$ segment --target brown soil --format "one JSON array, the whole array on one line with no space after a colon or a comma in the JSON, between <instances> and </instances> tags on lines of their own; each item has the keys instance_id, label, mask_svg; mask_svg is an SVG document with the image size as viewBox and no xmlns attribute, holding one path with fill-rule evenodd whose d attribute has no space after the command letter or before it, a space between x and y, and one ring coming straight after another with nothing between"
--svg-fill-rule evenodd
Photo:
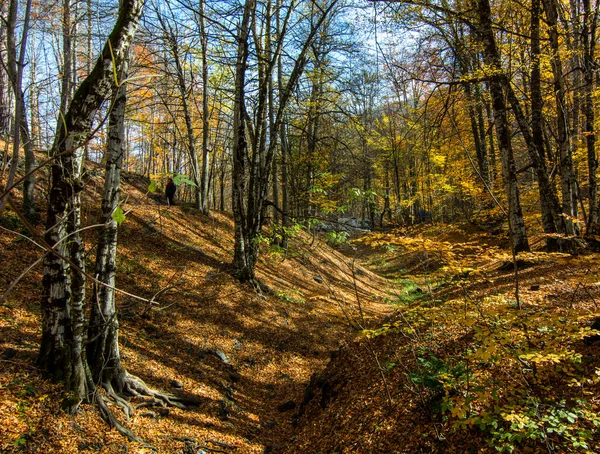
<instances>
[{"instance_id":1,"label":"brown soil","mask_svg":"<svg viewBox=\"0 0 600 454\"><path fill-rule=\"evenodd\" d=\"M147 182L131 174L124 179L125 210L131 209L119 232L118 288L125 291L117 296L120 313L122 357L129 372L142 378L149 386L193 398L199 405L185 410L174 408L138 409L131 420L126 422L116 406L111 409L139 436L162 453L181 452L189 444L208 452L261 453L281 446L291 438L293 417L301 403L312 373L323 370L332 355L354 338L358 326L367 327L392 310L386 300L387 281L358 265L350 258L300 232L286 254L271 251L265 245L258 269L258 276L273 292L265 297L238 283L230 274L233 245L231 217L217 211L207 218L184 206L167 207L144 195ZM94 407L85 404L78 415L71 417L60 408L64 395L61 385L43 380L35 365L39 341L41 267L38 263L23 278L0 307L0 452L85 452L122 453L150 452L148 448L129 442L105 424ZM0 231L0 293L44 252L18 234L26 231L9 211L3 225L14 232ZM96 223L102 179L90 178L87 187L84 226ZM93 269L95 235L91 229L86 233L88 269ZM152 304L135 299L130 294L149 299L168 287Z\"/></svg>"}]
</instances>

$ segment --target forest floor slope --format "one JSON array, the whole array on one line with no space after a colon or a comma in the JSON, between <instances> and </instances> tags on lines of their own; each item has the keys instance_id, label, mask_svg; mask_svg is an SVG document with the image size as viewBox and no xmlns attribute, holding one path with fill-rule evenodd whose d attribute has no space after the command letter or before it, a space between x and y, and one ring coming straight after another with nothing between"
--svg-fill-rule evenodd
<instances>
[{"instance_id":1,"label":"forest floor slope","mask_svg":"<svg viewBox=\"0 0 600 454\"><path fill-rule=\"evenodd\" d=\"M600 296L600 254L588 252L577 256L539 252L518 255L519 299L515 293L515 274L512 259L497 235L492 236L465 225L429 225L403 230L365 235L356 245L363 264L394 282L397 290L392 302L397 310L376 329L363 331L355 343L349 344L319 377L315 377L299 412L298 428L291 441L280 453L378 453L579 452L600 452L600 363L598 327ZM544 243L541 236L534 243Z\"/></svg>"},{"instance_id":2,"label":"forest floor slope","mask_svg":"<svg viewBox=\"0 0 600 454\"><path fill-rule=\"evenodd\" d=\"M280 447L291 433L293 418L313 372L322 370L336 351L355 336L359 324L363 328L390 312L386 280L354 263L351 259L301 231L296 234L287 253L264 246L257 275L272 291L262 297L232 277L233 225L231 217L215 211L209 218L184 205L168 207L144 193L149 182L135 175L125 175L123 187L127 216L119 231L117 287L128 293L118 293L121 350L126 368L152 387L195 399L197 406L189 409L166 408L152 409L140 406L127 426L161 453L173 453L195 448L197 452L260 453ZM62 386L42 380L35 363L40 337L40 317L41 265L35 265L23 278L0 307L0 452L85 452L119 453L151 452L138 444L130 443L103 422L93 407L85 404L78 415L70 417L61 410ZM28 233L10 210L2 220L4 229L0 234L0 291L4 291L21 272L41 257L44 252L16 233ZM96 224L103 180L97 176L88 179L82 225ZM93 269L95 236L94 229L86 230L88 270ZM139 301L132 294L154 302Z\"/></svg>"}]
</instances>

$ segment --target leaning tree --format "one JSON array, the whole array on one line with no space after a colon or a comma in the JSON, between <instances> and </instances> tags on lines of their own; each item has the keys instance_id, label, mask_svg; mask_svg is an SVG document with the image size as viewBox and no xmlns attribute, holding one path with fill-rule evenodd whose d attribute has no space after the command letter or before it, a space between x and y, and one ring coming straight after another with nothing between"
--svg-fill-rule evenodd
<instances>
[{"instance_id":1,"label":"leaning tree","mask_svg":"<svg viewBox=\"0 0 600 454\"><path fill-rule=\"evenodd\" d=\"M70 394L69 408L73 412L82 402L95 400L99 404L102 416L131 438L138 439L114 418L99 395L93 392L97 382L101 384L127 413L132 412L128 404L117 396L116 392L151 395L172 404L179 404L175 398L152 391L138 378L128 374L120 362L118 343L118 326L114 302L114 269L116 249L116 228L113 215L119 202L119 178L123 141L123 120L125 104L124 76L128 51L135 34L142 12L145 0L121 0L117 21L92 71L76 90L68 109L59 119L52 150L51 183L47 216L47 230L44 240L48 251L44 264L42 307L42 339L38 362L47 377L63 381ZM107 99L111 99L105 187L103 202L103 222L99 242L96 271L94 301L88 335L85 305L86 299L85 287L86 277L80 215L84 152L84 147L91 137L95 116Z\"/></svg>"}]
</instances>

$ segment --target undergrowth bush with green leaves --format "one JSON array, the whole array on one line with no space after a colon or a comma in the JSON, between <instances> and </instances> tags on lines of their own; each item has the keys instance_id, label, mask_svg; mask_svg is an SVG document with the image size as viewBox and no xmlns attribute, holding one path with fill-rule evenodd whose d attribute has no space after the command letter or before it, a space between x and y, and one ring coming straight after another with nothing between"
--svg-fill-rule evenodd
<instances>
[{"instance_id":1,"label":"undergrowth bush with green leaves","mask_svg":"<svg viewBox=\"0 0 600 454\"><path fill-rule=\"evenodd\" d=\"M330 231L325 234L325 240L329 245L337 247L340 246L346 246L350 245L349 238L349 233L344 231Z\"/></svg>"},{"instance_id":2,"label":"undergrowth bush with green leaves","mask_svg":"<svg viewBox=\"0 0 600 454\"><path fill-rule=\"evenodd\" d=\"M5 229L17 232L23 235L30 236L30 231L24 226L22 222L16 214L12 212L7 208L4 213L0 217L0 226L4 227Z\"/></svg>"},{"instance_id":3,"label":"undergrowth bush with green leaves","mask_svg":"<svg viewBox=\"0 0 600 454\"><path fill-rule=\"evenodd\" d=\"M485 433L489 444L500 452L517 452L527 448L541 447L548 452L593 452L599 445L600 416L593 391L600 380L600 369L591 370L585 366L574 346L587 336L597 333L581 322L584 316L566 316L543 306L519 310L504 295L494 295L477 302L453 300L437 307L416 302L402 310L402 316L396 321L362 333L370 338L391 334L412 341L407 345L416 361L406 378L408 387L428 400L430 407L444 416L456 430L478 429ZM443 352L448 332L455 333L454 342L463 342L463 351ZM445 326L443 331L436 331L433 327ZM557 384L561 384L561 394L557 394Z\"/></svg>"},{"instance_id":4,"label":"undergrowth bush with green leaves","mask_svg":"<svg viewBox=\"0 0 600 454\"><path fill-rule=\"evenodd\" d=\"M399 278L394 281L400 288L398 292L396 292L397 299L394 303L401 305L409 305L424 298L426 294L423 291L420 287L418 283L408 278Z\"/></svg>"}]
</instances>

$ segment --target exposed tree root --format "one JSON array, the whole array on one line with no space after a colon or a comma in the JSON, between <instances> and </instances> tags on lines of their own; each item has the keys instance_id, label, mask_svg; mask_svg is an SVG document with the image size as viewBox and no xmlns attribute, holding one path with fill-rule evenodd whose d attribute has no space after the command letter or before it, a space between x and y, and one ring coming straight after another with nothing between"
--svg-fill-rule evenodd
<instances>
[{"instance_id":1,"label":"exposed tree root","mask_svg":"<svg viewBox=\"0 0 600 454\"><path fill-rule=\"evenodd\" d=\"M110 382L106 382L102 384L102 388L106 391L115 404L122 409L128 421L133 415L134 411L133 408L126 399L120 396L115 392L111 383Z\"/></svg>"},{"instance_id":2,"label":"exposed tree root","mask_svg":"<svg viewBox=\"0 0 600 454\"><path fill-rule=\"evenodd\" d=\"M120 380L123 385L123 392L127 393L132 396L144 396L154 398L155 402L163 406L171 406L182 409L185 409L196 404L194 400L185 398L168 393L159 392L148 387L143 380L135 376L125 372L125 376Z\"/></svg>"},{"instance_id":3,"label":"exposed tree root","mask_svg":"<svg viewBox=\"0 0 600 454\"><path fill-rule=\"evenodd\" d=\"M183 454L194 454L200 451L212 452L217 453L227 454L227 451L217 448L212 448L212 447L200 444L196 439L189 437L173 437L174 440L185 442L185 446L183 450ZM232 449L237 449L237 447L235 446L210 440L206 440L207 443L211 443L225 448Z\"/></svg>"},{"instance_id":4,"label":"exposed tree root","mask_svg":"<svg viewBox=\"0 0 600 454\"><path fill-rule=\"evenodd\" d=\"M108 407L103 397L96 392L95 398L95 402L97 403L101 417L105 421L110 425L110 427L114 428L121 434L131 441L140 443L145 447L152 450L157 451L157 449L144 441L136 435L128 428L122 424L121 424Z\"/></svg>"},{"instance_id":5,"label":"exposed tree root","mask_svg":"<svg viewBox=\"0 0 600 454\"><path fill-rule=\"evenodd\" d=\"M272 288L262 281L256 277L253 277L245 281L241 281L248 284L259 296L263 298L267 296L272 295L275 293Z\"/></svg>"},{"instance_id":6,"label":"exposed tree root","mask_svg":"<svg viewBox=\"0 0 600 454\"><path fill-rule=\"evenodd\" d=\"M170 406L185 409L196 404L195 400L183 398L169 393L159 392L148 387L143 380L123 370L113 381L106 381L101 384L102 389L106 392L111 401L121 409L129 422L134 413L134 408L145 407L165 407ZM157 449L140 438L118 420L108 406L103 396L99 393L94 393L94 400L98 407L102 419L108 423L111 428L114 428L121 434L131 441L140 443L146 448L157 451ZM152 397L151 401L145 401L133 406L129 401L126 396L135 397ZM117 383L122 392L117 392L114 388Z\"/></svg>"}]
</instances>

